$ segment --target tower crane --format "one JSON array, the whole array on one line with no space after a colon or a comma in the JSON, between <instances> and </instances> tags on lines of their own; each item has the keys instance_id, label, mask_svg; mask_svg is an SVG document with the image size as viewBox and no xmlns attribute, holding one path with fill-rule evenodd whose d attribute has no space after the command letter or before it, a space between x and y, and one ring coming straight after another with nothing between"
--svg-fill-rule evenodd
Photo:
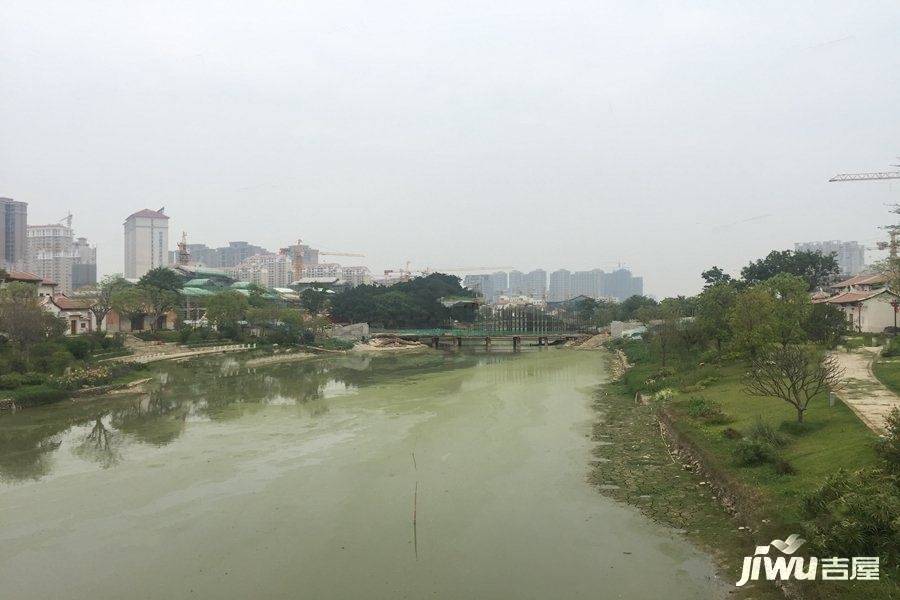
<instances>
[{"instance_id":1,"label":"tower crane","mask_svg":"<svg viewBox=\"0 0 900 600\"><path fill-rule=\"evenodd\" d=\"M900 171L884 171L882 172L855 173L839 174L829 179L829 182L862 181L900 179ZM900 167L900 164L894 164L893 167Z\"/></svg>"},{"instance_id":2,"label":"tower crane","mask_svg":"<svg viewBox=\"0 0 900 600\"><path fill-rule=\"evenodd\" d=\"M337 252L319 251L319 255L324 256L331 256L354 257L365 258L366 256L365 254L359 253L341 252Z\"/></svg>"},{"instance_id":3,"label":"tower crane","mask_svg":"<svg viewBox=\"0 0 900 600\"><path fill-rule=\"evenodd\" d=\"M880 172L838 174L828 180L830 182L863 181L900 179L900 171L886 171ZM900 225L889 225L881 228L888 232L889 238L889 242L878 242L878 249L889 249L890 256L892 260L897 259L900 248ZM892 212L896 213L900 213L900 207L895 205ZM896 167L900 167L900 165L891 165Z\"/></svg>"},{"instance_id":4,"label":"tower crane","mask_svg":"<svg viewBox=\"0 0 900 600\"><path fill-rule=\"evenodd\" d=\"M839 174L828 180L830 182L861 181L900 179L900 172L881 172L861 173Z\"/></svg>"}]
</instances>

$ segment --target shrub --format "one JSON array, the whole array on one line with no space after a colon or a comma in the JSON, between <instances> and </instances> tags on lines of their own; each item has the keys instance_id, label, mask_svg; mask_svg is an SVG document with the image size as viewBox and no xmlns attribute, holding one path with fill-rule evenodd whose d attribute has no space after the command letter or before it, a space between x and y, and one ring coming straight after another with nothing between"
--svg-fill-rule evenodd
<instances>
[{"instance_id":1,"label":"shrub","mask_svg":"<svg viewBox=\"0 0 900 600\"><path fill-rule=\"evenodd\" d=\"M83 337L71 337L65 339L64 344L65 347L74 358L78 360L83 360L89 357L93 345L90 340Z\"/></svg>"},{"instance_id":2,"label":"shrub","mask_svg":"<svg viewBox=\"0 0 900 600\"><path fill-rule=\"evenodd\" d=\"M881 353L882 357L891 357L900 356L900 338L896 337L892 337L884 347Z\"/></svg>"},{"instance_id":3,"label":"shrub","mask_svg":"<svg viewBox=\"0 0 900 600\"><path fill-rule=\"evenodd\" d=\"M84 387L91 387L107 383L112 377L110 370L104 366L95 366L85 369L76 369L65 375L60 376L53 379L53 383L60 388L68 390L75 390Z\"/></svg>"},{"instance_id":4,"label":"shrub","mask_svg":"<svg viewBox=\"0 0 900 600\"><path fill-rule=\"evenodd\" d=\"M67 398L69 394L68 392L59 388L46 385L39 385L20 388L14 392L12 396L17 405L24 407L36 406L55 402Z\"/></svg>"},{"instance_id":5,"label":"shrub","mask_svg":"<svg viewBox=\"0 0 900 600\"><path fill-rule=\"evenodd\" d=\"M727 416L723 411L719 403L699 396L692 396L689 401L687 411L691 417L713 424L727 422Z\"/></svg>"},{"instance_id":6,"label":"shrub","mask_svg":"<svg viewBox=\"0 0 900 600\"><path fill-rule=\"evenodd\" d=\"M732 454L735 464L739 466L755 466L776 460L776 452L773 446L767 443L761 442L756 440L742 439L735 444Z\"/></svg>"},{"instance_id":7,"label":"shrub","mask_svg":"<svg viewBox=\"0 0 900 600\"><path fill-rule=\"evenodd\" d=\"M0 389L5 390L11 390L16 389L22 385L24 381L24 376L18 373L13 372L0 375Z\"/></svg>"},{"instance_id":8,"label":"shrub","mask_svg":"<svg viewBox=\"0 0 900 600\"><path fill-rule=\"evenodd\" d=\"M729 427L722 431L723 436L729 439L740 439L744 436L737 430L733 428Z\"/></svg>"},{"instance_id":9,"label":"shrub","mask_svg":"<svg viewBox=\"0 0 900 600\"><path fill-rule=\"evenodd\" d=\"M765 422L758 416L754 423L747 432L747 437L760 442L767 443L773 446L778 447L783 446L787 443L787 439L781 434L776 431L772 426Z\"/></svg>"},{"instance_id":10,"label":"shrub","mask_svg":"<svg viewBox=\"0 0 900 600\"><path fill-rule=\"evenodd\" d=\"M895 475L900 475L900 410L894 408L886 420L887 435L878 442L877 449L880 456L884 464L884 470Z\"/></svg>"},{"instance_id":11,"label":"shrub","mask_svg":"<svg viewBox=\"0 0 900 600\"><path fill-rule=\"evenodd\" d=\"M317 346L325 349L340 350L348 350L352 348L354 344L351 342L338 339L331 338L327 338L318 343L314 344Z\"/></svg>"},{"instance_id":12,"label":"shrub","mask_svg":"<svg viewBox=\"0 0 900 600\"><path fill-rule=\"evenodd\" d=\"M774 464L774 469L778 474L785 475L792 475L796 473L796 471L792 464L788 461L784 459L777 459Z\"/></svg>"},{"instance_id":13,"label":"shrub","mask_svg":"<svg viewBox=\"0 0 900 600\"><path fill-rule=\"evenodd\" d=\"M820 554L831 556L865 556L880 555L890 564L895 564L900 554L900 488L897 477L887 475L878 469L865 469L854 472L840 471L830 476L818 490L804 497L801 508L801 515L806 521L807 537Z\"/></svg>"},{"instance_id":14,"label":"shrub","mask_svg":"<svg viewBox=\"0 0 900 600\"><path fill-rule=\"evenodd\" d=\"M669 399L673 397L676 393L670 388L667 388L660 390L653 395L653 400L658 401L664 401Z\"/></svg>"},{"instance_id":15,"label":"shrub","mask_svg":"<svg viewBox=\"0 0 900 600\"><path fill-rule=\"evenodd\" d=\"M22 378L22 385L38 385L46 383L48 379L47 376L41 373L29 372L24 374Z\"/></svg>"}]
</instances>

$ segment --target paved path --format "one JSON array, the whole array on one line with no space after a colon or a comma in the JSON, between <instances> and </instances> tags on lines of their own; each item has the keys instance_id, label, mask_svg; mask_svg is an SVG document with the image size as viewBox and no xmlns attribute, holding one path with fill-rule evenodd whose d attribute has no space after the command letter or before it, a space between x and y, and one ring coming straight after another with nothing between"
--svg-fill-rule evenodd
<instances>
[{"instance_id":1,"label":"paved path","mask_svg":"<svg viewBox=\"0 0 900 600\"><path fill-rule=\"evenodd\" d=\"M884 423L893 408L900 407L900 397L881 383L875 376L872 370L872 364L881 349L877 347L859 348L853 352L837 351L833 353L845 371L843 389L839 391L838 395L870 429L880 435L885 433Z\"/></svg>"}]
</instances>

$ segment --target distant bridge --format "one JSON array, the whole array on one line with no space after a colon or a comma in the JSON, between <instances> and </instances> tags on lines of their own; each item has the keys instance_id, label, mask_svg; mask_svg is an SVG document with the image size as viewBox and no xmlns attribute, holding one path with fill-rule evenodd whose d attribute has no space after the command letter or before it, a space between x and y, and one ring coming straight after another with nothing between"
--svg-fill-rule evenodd
<instances>
[{"instance_id":1,"label":"distant bridge","mask_svg":"<svg viewBox=\"0 0 900 600\"><path fill-rule=\"evenodd\" d=\"M515 351L523 345L542 346L558 345L567 341L581 339L592 334L575 331L530 331L504 330L460 329L407 329L379 332L373 332L373 334L384 333L395 335L404 339L419 341L436 348L443 346L483 346L487 348L499 342L510 343Z\"/></svg>"}]
</instances>

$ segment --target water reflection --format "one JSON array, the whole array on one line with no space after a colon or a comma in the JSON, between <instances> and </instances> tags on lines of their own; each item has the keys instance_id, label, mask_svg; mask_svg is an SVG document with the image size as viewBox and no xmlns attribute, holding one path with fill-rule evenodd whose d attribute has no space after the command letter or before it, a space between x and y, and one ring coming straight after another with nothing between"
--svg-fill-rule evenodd
<instances>
[{"instance_id":1,"label":"water reflection","mask_svg":"<svg viewBox=\"0 0 900 600\"><path fill-rule=\"evenodd\" d=\"M337 358L248 367L234 357L199 360L181 364L168 364L157 367L148 393L136 396L103 398L34 408L0 416L0 481L11 482L41 479L53 471L56 458L67 455L99 468L110 468L127 461L130 448L162 446L177 440L195 421L222 422L243 417L273 406L297 406L296 416L313 419L328 413L330 404L367 387L387 383L398 385L417 385L430 374L492 365L501 362L509 362L506 368L487 370L496 384L519 382L529 378L549 378L562 382L572 378L572 371L558 360L546 365L539 361L523 361L518 365L514 355L505 353L431 352L422 354L375 357L350 355ZM461 377L445 384L457 388L463 385L465 378Z\"/></svg>"},{"instance_id":2,"label":"water reflection","mask_svg":"<svg viewBox=\"0 0 900 600\"><path fill-rule=\"evenodd\" d=\"M93 425L88 433L78 445L73 449L73 453L86 460L94 462L103 468L107 468L116 464L121 460L120 448L122 441L122 435L103 421L109 415L98 414Z\"/></svg>"}]
</instances>

